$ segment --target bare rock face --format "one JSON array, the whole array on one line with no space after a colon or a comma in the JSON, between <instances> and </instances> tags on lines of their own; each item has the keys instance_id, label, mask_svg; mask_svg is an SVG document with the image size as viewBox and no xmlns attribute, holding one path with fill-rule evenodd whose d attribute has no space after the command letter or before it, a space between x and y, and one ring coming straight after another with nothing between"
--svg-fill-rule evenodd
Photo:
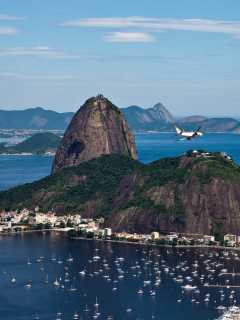
<instances>
[{"instance_id":1,"label":"bare rock face","mask_svg":"<svg viewBox=\"0 0 240 320\"><path fill-rule=\"evenodd\" d=\"M52 174L64 168L79 164L101 156L104 155L114 153L119 153L127 155L137 160L137 153L133 134L125 118L119 109L108 100L100 96L88 99L83 106L77 111L67 129L62 139L54 159L52 167Z\"/></svg>"}]
</instances>

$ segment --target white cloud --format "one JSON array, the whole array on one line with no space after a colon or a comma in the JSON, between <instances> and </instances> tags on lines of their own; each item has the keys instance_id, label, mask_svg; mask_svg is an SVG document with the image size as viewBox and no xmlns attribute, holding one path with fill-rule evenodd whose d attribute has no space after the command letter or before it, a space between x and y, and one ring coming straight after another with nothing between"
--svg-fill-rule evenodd
<instances>
[{"instance_id":1,"label":"white cloud","mask_svg":"<svg viewBox=\"0 0 240 320\"><path fill-rule=\"evenodd\" d=\"M67 21L60 24L63 26L71 26L94 27L102 27L115 28L134 27L148 29L163 30L168 29L179 30L183 30L203 32L214 32L221 33L240 34L240 21L218 21L214 20L194 19L162 19L139 17L128 17L126 18L97 18L79 19Z\"/></svg>"},{"instance_id":2,"label":"white cloud","mask_svg":"<svg viewBox=\"0 0 240 320\"><path fill-rule=\"evenodd\" d=\"M53 50L52 48L45 46L40 46L38 47L33 48L21 47L11 48L7 50L1 51L0 52L0 57L7 57L28 56L35 56L40 58L55 59L66 59L81 58L81 56L67 53L61 51Z\"/></svg>"},{"instance_id":3,"label":"white cloud","mask_svg":"<svg viewBox=\"0 0 240 320\"><path fill-rule=\"evenodd\" d=\"M5 14L0 14L0 20L21 20L26 19L25 17L15 16L13 16Z\"/></svg>"},{"instance_id":4,"label":"white cloud","mask_svg":"<svg viewBox=\"0 0 240 320\"><path fill-rule=\"evenodd\" d=\"M116 32L112 33L108 36L103 37L102 39L105 41L114 42L151 42L155 41L155 38L152 36L148 34L144 33L127 33Z\"/></svg>"},{"instance_id":5,"label":"white cloud","mask_svg":"<svg viewBox=\"0 0 240 320\"><path fill-rule=\"evenodd\" d=\"M7 26L0 26L0 35L14 35L19 34L19 32L16 28Z\"/></svg>"}]
</instances>

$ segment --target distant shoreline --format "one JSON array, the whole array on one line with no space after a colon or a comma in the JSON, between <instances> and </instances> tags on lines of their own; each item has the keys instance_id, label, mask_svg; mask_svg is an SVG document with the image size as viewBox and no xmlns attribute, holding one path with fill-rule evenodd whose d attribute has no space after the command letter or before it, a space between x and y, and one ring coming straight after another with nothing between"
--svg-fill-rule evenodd
<instances>
[{"instance_id":1,"label":"distant shoreline","mask_svg":"<svg viewBox=\"0 0 240 320\"><path fill-rule=\"evenodd\" d=\"M195 248L193 249L200 248L205 248L218 249L235 250L239 250L240 252L240 246L239 248L235 247L214 246L212 244L211 246L207 245L178 245L174 246L167 244L146 243L140 242L134 242L125 240L121 240L101 239L92 238L76 237L70 237L68 236L69 239L74 240L81 240L92 241L113 242L127 244L144 245L151 246L162 247L171 248L169 247L176 248Z\"/></svg>"},{"instance_id":2,"label":"distant shoreline","mask_svg":"<svg viewBox=\"0 0 240 320\"><path fill-rule=\"evenodd\" d=\"M109 242L127 244L153 246L157 247L176 248L192 248L196 249L201 248L218 249L231 250L235 250L240 251L240 247L232 247L218 246L210 245L212 246L206 245L178 245L174 246L166 244L147 243L139 242L135 242L124 240L101 239L95 238L75 237L71 237L66 234L66 238L73 240L95 241L98 242ZM18 232L13 231L1 233L0 234L1 235L23 234L29 233L40 232L44 232L48 231L53 232L51 231L60 232L65 232L65 233L72 228L67 228L68 230L64 228L60 229L56 228L51 228L53 229L30 230L22 231L16 231Z\"/></svg>"}]
</instances>

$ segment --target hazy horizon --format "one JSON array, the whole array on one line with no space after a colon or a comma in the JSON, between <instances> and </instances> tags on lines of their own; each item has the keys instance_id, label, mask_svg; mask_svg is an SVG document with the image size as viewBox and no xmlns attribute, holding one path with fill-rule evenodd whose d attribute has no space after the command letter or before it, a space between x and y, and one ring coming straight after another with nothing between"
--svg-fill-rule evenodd
<instances>
[{"instance_id":1,"label":"hazy horizon","mask_svg":"<svg viewBox=\"0 0 240 320\"><path fill-rule=\"evenodd\" d=\"M176 121L177 121L184 118L192 116L203 116L207 118L232 118L238 121L240 121L240 116L232 116L224 117L214 115L208 116L206 116L202 114L198 114L180 115L176 115L172 114L174 117ZM66 113L71 112L76 113L77 111L81 106L75 111L69 111L65 110L58 112L60 111L50 109L46 109L42 107L29 108L23 109L16 109L8 110L0 109L0 110L7 111L21 111L31 109L41 108L47 111L53 111L61 113ZM148 109L153 107L154 106L147 108L141 108L144 109ZM125 108L120 108L120 109L124 109ZM170 112L167 108L166 109ZM127 106L129 107L131 106Z\"/></svg>"}]
</instances>

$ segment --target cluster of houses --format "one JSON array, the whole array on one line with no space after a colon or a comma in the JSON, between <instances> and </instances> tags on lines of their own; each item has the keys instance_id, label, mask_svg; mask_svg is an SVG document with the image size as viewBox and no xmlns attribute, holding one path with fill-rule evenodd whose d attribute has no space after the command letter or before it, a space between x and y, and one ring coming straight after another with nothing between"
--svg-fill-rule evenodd
<instances>
[{"instance_id":1,"label":"cluster of houses","mask_svg":"<svg viewBox=\"0 0 240 320\"><path fill-rule=\"evenodd\" d=\"M21 210L8 212L4 211L0 214L0 232L15 231L32 229L36 226L41 225L43 229L48 223L48 227L55 228L62 227L66 231L70 229L81 230L84 234L93 233L95 237L112 237L112 232L111 228L102 228L104 222L104 218L95 219L95 220L87 218L82 218L80 214L72 215L58 216L53 212L43 213L39 212L39 208L37 205L34 212L25 208ZM176 241L181 241L186 243L190 243L194 238L181 236L175 232L167 235L161 235L155 231L150 234L136 234L138 233L131 234L123 231L123 232L114 234L115 237L119 239L139 241L157 241L163 239L167 242ZM224 236L225 245L232 247L240 243L240 236L228 234ZM201 237L197 237L197 243L207 245L212 244L215 240L214 236L204 235Z\"/></svg>"},{"instance_id":2,"label":"cluster of houses","mask_svg":"<svg viewBox=\"0 0 240 320\"><path fill-rule=\"evenodd\" d=\"M47 223L49 227L59 227L62 222L65 226L69 225L69 228L66 228L66 230L76 227L80 229L84 229L88 233L98 229L100 224L100 223L104 223L104 219L102 218L95 220L82 218L80 214L72 215L58 216L53 212L43 213L39 212L39 208L37 205L34 212L29 210L26 208L22 209L19 213L18 210L9 212L3 211L0 215L0 232L10 231L23 230L34 229L34 226L42 225L43 228Z\"/></svg>"}]
</instances>

